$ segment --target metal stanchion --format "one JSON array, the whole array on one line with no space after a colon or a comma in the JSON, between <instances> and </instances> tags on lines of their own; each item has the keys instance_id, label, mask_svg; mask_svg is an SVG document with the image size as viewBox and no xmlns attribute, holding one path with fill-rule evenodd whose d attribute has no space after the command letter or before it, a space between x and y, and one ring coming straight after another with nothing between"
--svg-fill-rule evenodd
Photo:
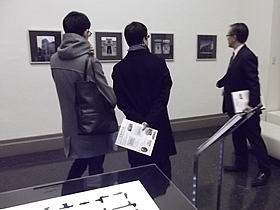
<instances>
[{"instance_id":1,"label":"metal stanchion","mask_svg":"<svg viewBox=\"0 0 280 210\"><path fill-rule=\"evenodd\" d=\"M192 202L197 208L198 198L198 168L199 158L200 154L208 148L213 144L219 141L220 141L219 160L218 182L217 203L217 209L219 210L220 209L221 197L222 186L223 164L224 142L227 136L231 134L240 126L256 113L260 111L262 107L262 105L260 104L248 112L245 113L245 112L238 114L235 115L227 122L212 136L197 148L197 150L194 156L194 167L192 193L193 195Z\"/></svg>"},{"instance_id":2,"label":"metal stanchion","mask_svg":"<svg viewBox=\"0 0 280 210\"><path fill-rule=\"evenodd\" d=\"M220 208L221 197L222 181L223 160L224 146L224 142L225 138L221 138L220 142L220 146L219 163L219 171L218 184L218 188L217 205L217 209L219 210Z\"/></svg>"}]
</instances>

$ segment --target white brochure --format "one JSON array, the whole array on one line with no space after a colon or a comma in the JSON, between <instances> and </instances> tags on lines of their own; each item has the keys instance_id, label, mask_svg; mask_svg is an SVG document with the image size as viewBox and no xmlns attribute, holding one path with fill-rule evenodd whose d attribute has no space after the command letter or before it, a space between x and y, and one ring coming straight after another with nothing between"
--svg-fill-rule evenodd
<instances>
[{"instance_id":1,"label":"white brochure","mask_svg":"<svg viewBox=\"0 0 280 210\"><path fill-rule=\"evenodd\" d=\"M155 203L139 180L135 181L126 183L93 190L78 193L45 200L13 207L7 208L7 210L59 210L63 209L78 210L123 210L159 210L158 206Z\"/></svg>"},{"instance_id":2,"label":"white brochure","mask_svg":"<svg viewBox=\"0 0 280 210\"><path fill-rule=\"evenodd\" d=\"M144 131L143 129L143 125L126 119L125 118L122 122L115 144L122 147L141 153L146 155L151 156L156 139L158 131L149 127L147 127Z\"/></svg>"},{"instance_id":3,"label":"white brochure","mask_svg":"<svg viewBox=\"0 0 280 210\"><path fill-rule=\"evenodd\" d=\"M238 91L230 93L232 94L232 98L234 107L235 113L241 113L245 109L248 104L249 100L249 90L245 90L241 91ZM260 99L263 106L262 109L265 109L264 100L262 94L260 98Z\"/></svg>"}]
</instances>

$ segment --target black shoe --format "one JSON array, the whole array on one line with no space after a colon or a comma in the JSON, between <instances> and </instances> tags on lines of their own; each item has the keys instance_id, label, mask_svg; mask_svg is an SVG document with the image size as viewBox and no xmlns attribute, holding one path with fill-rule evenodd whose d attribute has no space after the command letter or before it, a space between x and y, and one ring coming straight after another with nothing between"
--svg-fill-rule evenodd
<instances>
[{"instance_id":1,"label":"black shoe","mask_svg":"<svg viewBox=\"0 0 280 210\"><path fill-rule=\"evenodd\" d=\"M265 185L267 183L270 176L270 173L264 172L259 172L255 178L252 182L251 185L252 183L252 187L261 186Z\"/></svg>"},{"instance_id":2,"label":"black shoe","mask_svg":"<svg viewBox=\"0 0 280 210\"><path fill-rule=\"evenodd\" d=\"M224 166L224 171L227 172L247 172L248 171L248 167L239 167L235 165L231 166Z\"/></svg>"}]
</instances>

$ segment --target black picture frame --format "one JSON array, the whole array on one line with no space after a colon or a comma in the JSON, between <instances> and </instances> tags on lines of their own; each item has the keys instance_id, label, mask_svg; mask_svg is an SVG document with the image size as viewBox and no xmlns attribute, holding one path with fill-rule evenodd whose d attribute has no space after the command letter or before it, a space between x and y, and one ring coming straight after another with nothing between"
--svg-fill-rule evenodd
<instances>
[{"instance_id":1,"label":"black picture frame","mask_svg":"<svg viewBox=\"0 0 280 210\"><path fill-rule=\"evenodd\" d=\"M122 59L122 33L120 32L95 32L96 50L96 56L98 60L105 62L113 62L118 61Z\"/></svg>"},{"instance_id":2,"label":"black picture frame","mask_svg":"<svg viewBox=\"0 0 280 210\"><path fill-rule=\"evenodd\" d=\"M151 52L154 54L167 60L174 60L174 35L170 33L166 34L164 33L152 33L151 36Z\"/></svg>"},{"instance_id":3,"label":"black picture frame","mask_svg":"<svg viewBox=\"0 0 280 210\"><path fill-rule=\"evenodd\" d=\"M32 64L43 63L50 63L50 57L56 52L58 47L61 43L61 31L57 31L37 30L28 30L29 39L30 51L30 61Z\"/></svg>"},{"instance_id":4,"label":"black picture frame","mask_svg":"<svg viewBox=\"0 0 280 210\"><path fill-rule=\"evenodd\" d=\"M203 60L216 60L217 48L217 35L197 35L197 59L198 61Z\"/></svg>"}]
</instances>

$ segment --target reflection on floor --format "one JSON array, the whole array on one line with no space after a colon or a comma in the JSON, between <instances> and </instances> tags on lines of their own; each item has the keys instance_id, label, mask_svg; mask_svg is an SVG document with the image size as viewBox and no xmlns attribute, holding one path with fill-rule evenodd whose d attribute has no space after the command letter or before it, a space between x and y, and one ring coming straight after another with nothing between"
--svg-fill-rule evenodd
<instances>
[{"instance_id":1,"label":"reflection on floor","mask_svg":"<svg viewBox=\"0 0 280 210\"><path fill-rule=\"evenodd\" d=\"M0 192L38 185L57 181L64 180L71 165L72 161L65 159L62 149L54 151L4 158L0 158ZM269 210L280 209L280 162L272 158L272 174L269 183L265 186L255 188L251 188L251 181L257 173L257 162L251 153L248 173L224 173L223 178L221 206L221 210L239 210L243 209L258 210ZM178 154L172 157L172 180L179 189L191 200L192 194L193 157L197 147L202 143L210 136L215 133L218 127L210 127L210 128L188 131L174 133ZM217 193L218 160L219 148L219 143L206 150L200 157L199 174L198 209L205 210L216 209ZM107 155L104 167L106 171L112 171L127 168L129 167L126 156L126 152L122 151ZM231 140L229 137L225 142L225 151L224 160L225 164L231 164L234 157Z\"/></svg>"}]
</instances>

